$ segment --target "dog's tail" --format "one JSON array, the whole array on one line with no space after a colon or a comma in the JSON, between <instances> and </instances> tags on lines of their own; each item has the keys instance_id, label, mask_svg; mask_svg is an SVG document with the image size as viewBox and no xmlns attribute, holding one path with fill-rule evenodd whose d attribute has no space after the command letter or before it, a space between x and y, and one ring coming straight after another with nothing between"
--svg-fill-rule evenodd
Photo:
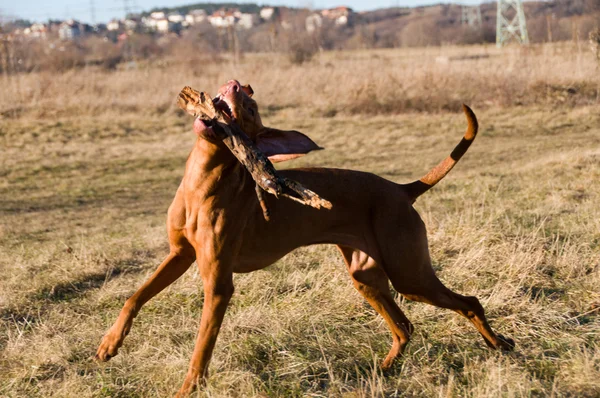
<instances>
[{"instance_id":1,"label":"dog's tail","mask_svg":"<svg viewBox=\"0 0 600 398\"><path fill-rule=\"evenodd\" d=\"M413 201L431 188L444 178L448 173L466 152L475 138L478 130L478 123L475 115L469 107L463 104L463 108L468 124L466 132L463 138L449 156L432 169L424 176L419 180L410 183L403 186L409 196Z\"/></svg>"}]
</instances>

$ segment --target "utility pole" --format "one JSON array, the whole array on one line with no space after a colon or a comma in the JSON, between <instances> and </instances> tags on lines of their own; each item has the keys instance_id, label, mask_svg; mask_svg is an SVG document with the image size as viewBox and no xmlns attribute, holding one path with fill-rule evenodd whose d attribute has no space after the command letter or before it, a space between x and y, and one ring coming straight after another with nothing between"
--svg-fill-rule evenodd
<instances>
[{"instance_id":1,"label":"utility pole","mask_svg":"<svg viewBox=\"0 0 600 398\"><path fill-rule=\"evenodd\" d=\"M498 0L497 13L497 26L496 39L497 47L502 47L512 41L514 41L522 45L530 44L527 30L525 17L521 0Z\"/></svg>"},{"instance_id":2,"label":"utility pole","mask_svg":"<svg viewBox=\"0 0 600 398\"><path fill-rule=\"evenodd\" d=\"M90 0L90 11L91 21L92 25L96 25L96 20L95 5L94 0Z\"/></svg>"},{"instance_id":3,"label":"utility pole","mask_svg":"<svg viewBox=\"0 0 600 398\"><path fill-rule=\"evenodd\" d=\"M480 29L482 25L481 9L479 5L474 6L462 5L462 10L461 25L467 25L475 29Z\"/></svg>"},{"instance_id":4,"label":"utility pole","mask_svg":"<svg viewBox=\"0 0 600 398\"><path fill-rule=\"evenodd\" d=\"M123 0L123 8L125 13L125 17L126 17L132 13L131 0Z\"/></svg>"}]
</instances>

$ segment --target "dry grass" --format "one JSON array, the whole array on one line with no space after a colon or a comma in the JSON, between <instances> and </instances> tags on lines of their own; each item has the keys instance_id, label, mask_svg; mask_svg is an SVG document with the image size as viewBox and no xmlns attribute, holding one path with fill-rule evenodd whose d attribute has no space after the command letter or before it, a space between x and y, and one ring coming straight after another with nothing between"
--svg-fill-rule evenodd
<instances>
[{"instance_id":1,"label":"dry grass","mask_svg":"<svg viewBox=\"0 0 600 398\"><path fill-rule=\"evenodd\" d=\"M479 296L495 329L517 341L517 351L506 355L487 350L474 329L455 313L397 299L417 329L404 359L386 376L378 367L392 340L383 321L353 289L337 251L325 245L299 249L266 270L235 277L236 291L215 351L207 396L472 396L600 396L600 212L597 205L600 194L600 110L597 99L537 99L520 108L493 98L513 78L531 88L535 82L562 87L579 83L598 88L598 79L586 57L571 57L553 47L536 48L523 55L524 70L503 68L494 49L488 48L491 57L435 64L436 56L481 53L481 47L326 54L304 67L290 67L282 60L258 67L260 58L248 58L242 65L209 65L192 72L176 66L106 74L87 69L79 74L54 76L28 75L6 79L0 98L0 220L0 396L16 397L85 396L135 397L167 396L177 390L186 372L202 303L202 291L195 267L143 309L119 356L102 366L89 359L124 302L167 254L165 213L181 177L186 156L194 140L189 119L174 112L173 97L184 84L211 89L232 76L254 84L267 124L302 130L328 149L289 164L335 166L371 171L397 182L412 181L449 152L465 127L462 115L452 112L393 114L383 106L357 116L350 113L362 97L383 104L396 102L394 83L403 86L409 98L430 98L440 110L465 97L479 115L482 135L447 179L415 204L428 226L433 262L442 280L455 291ZM371 83L372 94L354 94ZM517 51L508 56L516 66ZM435 88L423 92L426 82Z\"/></svg>"},{"instance_id":2,"label":"dry grass","mask_svg":"<svg viewBox=\"0 0 600 398\"><path fill-rule=\"evenodd\" d=\"M213 91L223 82L233 77L252 84L261 99L263 113L291 109L299 116L331 116L337 114L393 114L408 111L454 111L463 101L481 107L529 105L574 106L600 103L600 77L594 55L586 43L577 44L565 43L499 50L492 46L451 47L323 53L308 64L292 65L286 56L248 54L241 63L217 62L139 64L112 73L94 67L58 74L39 73L14 76L4 79L0 102L0 109L6 117L25 115L40 118L56 118L76 114L102 115L129 114L162 116L175 114L174 96L185 84Z\"/></svg>"}]
</instances>

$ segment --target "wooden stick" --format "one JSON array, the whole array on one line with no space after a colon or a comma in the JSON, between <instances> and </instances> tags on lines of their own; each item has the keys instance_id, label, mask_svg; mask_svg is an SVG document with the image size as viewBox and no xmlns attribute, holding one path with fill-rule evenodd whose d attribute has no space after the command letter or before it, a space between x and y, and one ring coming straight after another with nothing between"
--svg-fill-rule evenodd
<instances>
[{"instance_id":1,"label":"wooden stick","mask_svg":"<svg viewBox=\"0 0 600 398\"><path fill-rule=\"evenodd\" d=\"M256 194L259 201L259 203L263 212L263 216L266 221L270 221L270 212L267 206L264 194L265 191L257 184L256 183L255 188Z\"/></svg>"},{"instance_id":2,"label":"wooden stick","mask_svg":"<svg viewBox=\"0 0 600 398\"><path fill-rule=\"evenodd\" d=\"M298 202L318 209L322 208L332 209L332 204L315 193L295 181L279 176L271 162L254 144L235 122L225 113L215 109L211 96L204 92L199 92L186 85L178 95L178 106L195 117L203 117L211 127L213 131L225 144L250 173L257 184L257 195L266 220L269 220L269 212L261 190L265 191L278 197L283 196Z\"/></svg>"}]
</instances>

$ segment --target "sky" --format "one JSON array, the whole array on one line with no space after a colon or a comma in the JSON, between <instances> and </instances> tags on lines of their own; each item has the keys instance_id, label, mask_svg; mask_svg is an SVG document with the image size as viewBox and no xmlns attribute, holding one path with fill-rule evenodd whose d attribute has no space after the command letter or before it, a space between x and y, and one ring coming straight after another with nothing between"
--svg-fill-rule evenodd
<instances>
[{"instance_id":1,"label":"sky","mask_svg":"<svg viewBox=\"0 0 600 398\"><path fill-rule=\"evenodd\" d=\"M95 23L106 22L110 19L124 17L126 6L134 11L142 11L157 7L169 7L197 3L202 0L76 0L24 0L18 1L0 0L0 18L20 18L35 21L44 21L50 19L63 19L72 18L88 23L92 22L92 5L95 12ZM448 0L272 0L268 2L258 1L240 1L242 2L255 2L259 4L280 5L295 7L327 8L342 5L350 6L357 11L370 10L398 6L413 6L447 2L467 4L478 4L481 0L458 0L454 1Z\"/></svg>"}]
</instances>

